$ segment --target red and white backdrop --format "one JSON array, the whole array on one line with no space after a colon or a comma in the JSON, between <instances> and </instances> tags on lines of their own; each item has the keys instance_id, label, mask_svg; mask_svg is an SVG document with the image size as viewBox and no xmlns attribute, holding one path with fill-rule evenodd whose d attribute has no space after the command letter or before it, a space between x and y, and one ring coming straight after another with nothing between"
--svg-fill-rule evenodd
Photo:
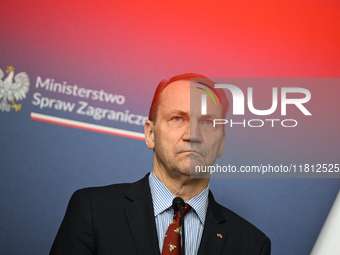
<instances>
[{"instance_id":1,"label":"red and white backdrop","mask_svg":"<svg viewBox=\"0 0 340 255\"><path fill-rule=\"evenodd\" d=\"M307 107L313 115L294 129L276 128L267 133L247 127L240 137L237 131L227 130L225 155L221 160L242 162L246 165L258 163L279 165L283 163L326 164L339 164L339 91L338 79L340 72L340 3L334 0L316 1L139 1L13 1L1 3L0 14L0 147L0 254L47 254L61 221L71 194L78 188L134 181L140 178L152 169L152 151L148 150L143 141L143 126L156 85L162 80L181 73L194 72L210 77L231 78L314 78L330 78L324 83L302 86L311 91L312 97ZM212 178L211 188L219 202L246 218L266 233L272 239L272 254L307 254L311 252L339 191L340 184L339 175L328 178L310 176L279 178ZM268 100L270 93L262 94L254 86L254 101ZM340 217L334 205L333 218Z\"/></svg>"}]
</instances>

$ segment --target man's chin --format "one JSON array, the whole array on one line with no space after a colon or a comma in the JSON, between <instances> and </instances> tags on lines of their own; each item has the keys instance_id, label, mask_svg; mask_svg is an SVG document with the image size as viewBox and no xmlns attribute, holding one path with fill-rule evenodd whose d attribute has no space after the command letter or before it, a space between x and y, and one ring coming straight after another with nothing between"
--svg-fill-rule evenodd
<instances>
[{"instance_id":1,"label":"man's chin","mask_svg":"<svg viewBox=\"0 0 340 255\"><path fill-rule=\"evenodd\" d=\"M208 172L204 172L200 171L200 170L199 166L192 164L190 170L190 177L193 178L210 178L210 173Z\"/></svg>"},{"instance_id":2,"label":"man's chin","mask_svg":"<svg viewBox=\"0 0 340 255\"><path fill-rule=\"evenodd\" d=\"M199 171L198 170L202 164L202 162L201 161L190 158L190 161L189 159L184 161L183 160L179 166L178 164L177 172L179 172L183 175L185 175L191 178L210 178L210 174L205 172Z\"/></svg>"},{"instance_id":3,"label":"man's chin","mask_svg":"<svg viewBox=\"0 0 340 255\"><path fill-rule=\"evenodd\" d=\"M182 176L183 177L185 176L189 178L195 178L199 179L204 178L210 178L210 173L202 172L196 170L198 169L194 166L191 166L193 167L183 169L183 168L178 171Z\"/></svg>"}]
</instances>

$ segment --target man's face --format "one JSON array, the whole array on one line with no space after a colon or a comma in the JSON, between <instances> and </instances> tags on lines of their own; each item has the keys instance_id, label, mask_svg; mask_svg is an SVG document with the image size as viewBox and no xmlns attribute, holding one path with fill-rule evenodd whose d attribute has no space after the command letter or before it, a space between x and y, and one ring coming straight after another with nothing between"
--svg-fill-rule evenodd
<instances>
[{"instance_id":1,"label":"man's face","mask_svg":"<svg viewBox=\"0 0 340 255\"><path fill-rule=\"evenodd\" d=\"M222 107L219 105L216 106L211 98L207 96L207 115L201 115L201 96L204 92L196 87L205 87L196 83L192 84L190 90L190 81L175 81L167 86L162 93L155 123L148 121L146 124L146 142L149 148L154 150L154 169L161 171L169 176L190 175L190 170L194 169L195 165L204 166L208 166L213 165L217 157L221 156L223 152L225 132L221 124L213 128L213 119L222 119Z\"/></svg>"}]
</instances>

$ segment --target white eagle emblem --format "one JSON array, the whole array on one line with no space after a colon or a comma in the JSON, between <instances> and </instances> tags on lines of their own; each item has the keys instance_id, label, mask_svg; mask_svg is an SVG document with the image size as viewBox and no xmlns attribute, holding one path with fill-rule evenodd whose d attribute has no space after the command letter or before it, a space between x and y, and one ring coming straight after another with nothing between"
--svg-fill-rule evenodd
<instances>
[{"instance_id":1,"label":"white eagle emblem","mask_svg":"<svg viewBox=\"0 0 340 255\"><path fill-rule=\"evenodd\" d=\"M29 90L30 82L29 78L26 72L19 73L14 76L14 67L8 66L6 72L7 76L3 81L4 73L0 68L0 109L2 112L9 111L13 108L17 111L21 110L21 104L16 104L14 100L23 100L26 96ZM15 81L13 83L13 76ZM11 101L12 105L8 103Z\"/></svg>"}]
</instances>

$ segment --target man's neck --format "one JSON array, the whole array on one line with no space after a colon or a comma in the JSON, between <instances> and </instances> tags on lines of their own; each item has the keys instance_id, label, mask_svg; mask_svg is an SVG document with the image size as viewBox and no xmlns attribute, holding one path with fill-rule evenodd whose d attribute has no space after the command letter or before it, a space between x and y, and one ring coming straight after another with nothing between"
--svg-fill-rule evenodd
<instances>
[{"instance_id":1,"label":"man's neck","mask_svg":"<svg viewBox=\"0 0 340 255\"><path fill-rule=\"evenodd\" d=\"M170 176L162 171L156 170L158 169L153 169L153 171L156 177L166 186L169 191L177 197L181 197L185 201L187 201L196 196L200 193L206 188L209 183L209 178L190 178L190 176L182 175L178 175Z\"/></svg>"}]
</instances>

